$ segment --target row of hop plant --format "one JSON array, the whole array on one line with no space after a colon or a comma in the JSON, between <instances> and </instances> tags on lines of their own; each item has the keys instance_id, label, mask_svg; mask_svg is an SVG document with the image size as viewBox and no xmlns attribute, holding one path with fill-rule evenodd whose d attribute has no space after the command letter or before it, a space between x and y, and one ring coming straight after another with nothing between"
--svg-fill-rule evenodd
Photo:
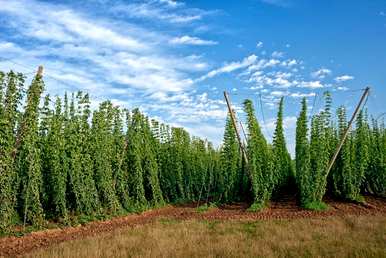
<instances>
[{"instance_id":1,"label":"row of hop plant","mask_svg":"<svg viewBox=\"0 0 386 258\"><path fill-rule=\"evenodd\" d=\"M214 192L215 182L219 172L219 155L210 142L191 136L183 128L174 128L150 119L137 109L129 111L113 105L110 101L103 101L96 110L92 110L89 95L81 92L53 98L48 95L42 98L44 84L42 76L37 74L26 91L24 74L10 72L0 74L0 230L5 231L13 224L42 226L48 219L66 223L75 216L98 216L102 214L116 215L125 212L134 212L162 205L168 202L186 202L209 198L209 192Z\"/></svg>"},{"instance_id":2,"label":"row of hop plant","mask_svg":"<svg viewBox=\"0 0 386 258\"><path fill-rule=\"evenodd\" d=\"M326 193L344 200L356 202L365 202L362 193L369 193L381 196L386 196L386 132L384 124L379 124L377 120L372 118L370 123L366 110L362 108L356 119L355 126L350 131L347 139L338 155L337 160L328 174L327 167L335 151L336 147L343 137L344 132L348 126L346 110L344 106L340 106L336 112L336 120L331 112L331 95L326 91L325 96L325 109L318 114L312 117L310 134L307 125L307 108L306 99L302 100L302 109L297 124L296 137L296 177L302 206L313 209L322 209L327 206L321 201Z\"/></svg>"},{"instance_id":3,"label":"row of hop plant","mask_svg":"<svg viewBox=\"0 0 386 258\"><path fill-rule=\"evenodd\" d=\"M147 117L137 109L129 111L113 105L110 101L102 102L97 109L91 110L89 95L79 92L69 95L65 94L63 98L46 96L41 101L44 88L43 78L38 74L25 92L25 78L22 73L0 73L0 228L5 231L13 222L40 226L48 219L67 223L72 216L111 214L139 211L168 203L199 201L215 203L228 203L236 201L247 201L252 203L251 210L263 209L271 199L287 191L297 195L301 206L311 209L323 209L326 205L321 201L326 193L351 201L363 201L361 193L366 192L386 197L386 129L374 120L369 124L367 115L363 110L358 116L355 127L351 131L331 172L327 175L327 165L347 125L345 108L341 106L337 111L337 120L331 112L331 95L326 93L324 110L313 116L309 124L306 99L303 99L296 129L296 153L293 161L286 147L283 125L284 98L280 100L275 131L272 144L268 143L261 131L251 100L244 100L247 128L247 163L242 157L235 130L228 113L222 145L216 150L210 142L191 136L182 128L172 128Z\"/></svg>"},{"instance_id":4,"label":"row of hop plant","mask_svg":"<svg viewBox=\"0 0 386 258\"><path fill-rule=\"evenodd\" d=\"M286 146L283 127L283 117L284 97L279 101L277 120L272 144L268 143L261 131L251 100L244 100L244 108L248 132L247 139L247 152L248 164L242 163L237 141L229 116L226 124L224 140L221 151L223 176L227 179L228 183L240 181L238 185L232 190L224 189L226 196L238 196L248 185L250 199L252 203L251 210L258 210L264 208L269 200L285 192L297 195L300 205L305 208L319 210L328 208L322 200L326 193L344 200L358 202L363 202L362 193L369 193L381 196L386 196L386 130L384 124L379 124L377 120L371 118L371 125L365 109L362 109L356 119L356 124L349 132L349 136L342 148L334 165L328 174L327 167L348 125L345 106L338 107L335 118L331 111L332 101L331 94L327 91L324 95L325 107L321 112L312 116L310 121L307 111L307 103L305 97L302 101L300 113L297 120L296 131L296 142L295 159L292 161ZM243 182L237 177L241 175L246 175Z\"/></svg>"}]
</instances>

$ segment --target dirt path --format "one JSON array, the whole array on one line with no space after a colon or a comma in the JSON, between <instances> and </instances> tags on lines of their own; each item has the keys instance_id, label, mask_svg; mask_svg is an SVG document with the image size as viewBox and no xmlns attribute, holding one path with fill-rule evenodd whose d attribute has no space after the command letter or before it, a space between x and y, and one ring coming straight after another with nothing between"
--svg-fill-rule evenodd
<instances>
[{"instance_id":1,"label":"dirt path","mask_svg":"<svg viewBox=\"0 0 386 258\"><path fill-rule=\"evenodd\" d=\"M169 206L162 208L117 218L107 221L98 221L89 223L83 226L74 227L70 227L62 229L53 229L35 232L29 234L21 237L8 237L0 238L0 257L15 256L24 254L36 249L45 247L65 241L94 236L103 232L109 232L122 227L141 225L160 218L189 219L226 220L255 220L278 219L289 219L315 217L340 216L349 215L359 215L386 214L386 199L371 197L366 197L367 205L361 205L327 200L330 210L323 212L315 212L304 210L298 207L294 199L286 199L281 201L271 202L271 207L261 212L252 213L246 211L247 205L243 204L226 205L218 208L211 209L206 212L198 213L195 208L195 204L180 206Z\"/></svg>"}]
</instances>

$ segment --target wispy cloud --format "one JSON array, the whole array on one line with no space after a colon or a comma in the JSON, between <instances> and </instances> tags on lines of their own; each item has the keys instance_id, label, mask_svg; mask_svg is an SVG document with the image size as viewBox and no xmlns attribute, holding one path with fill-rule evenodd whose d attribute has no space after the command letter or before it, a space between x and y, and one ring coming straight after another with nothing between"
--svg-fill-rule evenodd
<instances>
[{"instance_id":1,"label":"wispy cloud","mask_svg":"<svg viewBox=\"0 0 386 258\"><path fill-rule=\"evenodd\" d=\"M287 96L290 103L298 103L298 98L315 96L316 90L332 87L333 78L331 70L324 68L315 71L307 68L307 62L291 55L289 48L263 49L267 45L260 41L253 46L241 41L242 48L234 48L235 53L231 53L232 59L224 58L217 50L221 48L215 34L211 34L212 24L208 16L213 15L218 11L190 8L190 2L167 0L121 1L92 1L98 8L83 3L75 6L68 1L64 4L53 4L48 1L26 0L0 0L0 15L3 17L0 28L13 33L3 33L0 44L0 71L15 67L20 71L33 72L40 63L44 65L47 90L50 94L61 94L65 91L85 90L91 93L95 100L94 105L108 98L116 104L130 108L139 107L149 115L176 126L183 126L193 133L220 142L227 109L220 93L224 87L221 83L225 80L239 80L240 86L229 91L236 96L234 103L238 111L241 96L253 96L262 95L263 107L267 109L266 120L270 122L281 96ZM348 81L352 76L345 75L335 78L337 82ZM26 67L16 66L5 57ZM339 83L335 90L346 90ZM281 1L266 0L271 4L276 4ZM243 54L251 47L249 54Z\"/></svg>"},{"instance_id":2,"label":"wispy cloud","mask_svg":"<svg viewBox=\"0 0 386 258\"><path fill-rule=\"evenodd\" d=\"M182 45L195 45L199 46L212 45L217 45L218 43L218 42L210 40L207 40L201 39L197 37L193 37L186 35L184 35L184 36L172 38L170 41L171 44Z\"/></svg>"},{"instance_id":3,"label":"wispy cloud","mask_svg":"<svg viewBox=\"0 0 386 258\"><path fill-rule=\"evenodd\" d=\"M38 65L43 64L45 68L45 78L47 90L50 94L62 94L66 91L84 90L91 93L95 108L103 99L110 99L115 103L129 108L139 107L151 116L159 116L166 122L187 127L195 134L206 122L208 131L214 131L222 128L226 114L225 103L221 100L211 98L207 93L198 93L194 78L196 74L206 74L210 67L204 55L194 53L187 47L180 52L170 43L174 38L164 31L141 22L132 22L136 19L116 19L115 13L120 13L121 6L113 4L103 6L106 15L95 18L93 12L87 9L75 9L68 5L53 4L31 0L18 0L12 1L0 0L0 15L5 17L0 27L12 30L17 37L10 36L0 39L0 56L11 60L0 59L0 70L14 69L25 72L33 72ZM203 19L207 12L197 9L186 8L185 4L169 0L145 1L143 7L161 15L153 17L143 9L140 17L154 21L163 20L168 23L187 23ZM178 44L203 45L213 45L218 43L189 36L179 38Z\"/></svg>"},{"instance_id":4,"label":"wispy cloud","mask_svg":"<svg viewBox=\"0 0 386 258\"><path fill-rule=\"evenodd\" d=\"M353 78L355 77L348 75L341 75L343 76L339 76L334 79L336 82L343 82L351 80L355 79Z\"/></svg>"},{"instance_id":5,"label":"wispy cloud","mask_svg":"<svg viewBox=\"0 0 386 258\"><path fill-rule=\"evenodd\" d=\"M211 71L205 75L199 78L197 81L201 81L206 79L211 78L217 75L225 73L229 73L239 69L247 67L251 65L257 60L257 56L253 54L245 58L240 62L232 62L228 64L226 64L219 68Z\"/></svg>"},{"instance_id":6,"label":"wispy cloud","mask_svg":"<svg viewBox=\"0 0 386 258\"><path fill-rule=\"evenodd\" d=\"M275 51L272 53L272 57L275 58L280 58L284 56L284 53L279 51Z\"/></svg>"},{"instance_id":7,"label":"wispy cloud","mask_svg":"<svg viewBox=\"0 0 386 258\"><path fill-rule=\"evenodd\" d=\"M10 42L3 42L2 47L8 55L13 51L13 57L22 60L27 58L39 60L48 66L52 63L51 56L55 58L55 63L67 64L66 69L71 69L75 74L79 74L79 70L87 74L87 79L78 79L76 83L87 84L93 84L91 80L100 81L111 84L115 83L148 91L179 91L189 88L192 84L192 80L187 72L194 71L199 71L207 68L207 64L199 57L185 56L174 56L170 54L164 54L166 45L161 43L169 39L168 36L154 32L130 23L124 23L119 25L111 23L107 20L99 19L97 23L90 17L63 6L56 6L39 2L19 0L21 1L0 1L0 12L12 18L7 25L17 31L27 39L31 38L48 43L37 46L20 45ZM32 10L40 10L45 12L44 19ZM72 62L68 63L68 59L77 59L76 63ZM88 66L79 65L86 62ZM35 63L32 59L30 64ZM50 69L56 68L46 67Z\"/></svg>"},{"instance_id":8,"label":"wispy cloud","mask_svg":"<svg viewBox=\"0 0 386 258\"><path fill-rule=\"evenodd\" d=\"M204 16L214 13L198 9L190 8L185 8L184 3L175 1L167 0L161 0L159 1L144 1L135 3L127 4L116 4L110 9L113 13L118 14L123 14L133 18L137 18L153 20L158 20L173 24L186 24L198 21L202 19Z\"/></svg>"},{"instance_id":9,"label":"wispy cloud","mask_svg":"<svg viewBox=\"0 0 386 258\"><path fill-rule=\"evenodd\" d=\"M281 7L289 7L291 3L290 0L259 0L262 2L266 4L268 4Z\"/></svg>"},{"instance_id":10,"label":"wispy cloud","mask_svg":"<svg viewBox=\"0 0 386 258\"><path fill-rule=\"evenodd\" d=\"M290 93L292 94L288 95L294 98L300 98L309 97L313 97L317 94L313 92L309 93L305 93L295 92L294 93Z\"/></svg>"},{"instance_id":11,"label":"wispy cloud","mask_svg":"<svg viewBox=\"0 0 386 258\"><path fill-rule=\"evenodd\" d=\"M313 89L323 88L325 86L320 82L322 81L303 81L299 83L298 87L302 88L306 88Z\"/></svg>"},{"instance_id":12,"label":"wispy cloud","mask_svg":"<svg viewBox=\"0 0 386 258\"><path fill-rule=\"evenodd\" d=\"M322 68L318 70L311 73L311 76L314 78L322 79L331 74L331 70L330 70L326 68Z\"/></svg>"}]
</instances>

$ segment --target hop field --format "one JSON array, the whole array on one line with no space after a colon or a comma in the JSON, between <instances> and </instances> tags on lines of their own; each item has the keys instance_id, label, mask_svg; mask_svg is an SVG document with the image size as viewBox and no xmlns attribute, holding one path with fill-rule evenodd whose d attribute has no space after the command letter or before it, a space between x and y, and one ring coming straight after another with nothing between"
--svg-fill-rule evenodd
<instances>
[{"instance_id":1,"label":"hop field","mask_svg":"<svg viewBox=\"0 0 386 258\"><path fill-rule=\"evenodd\" d=\"M42 96L45 87L42 74L38 72L25 92L25 75L11 71L0 75L0 167L1 171L0 192L0 227L3 235L22 235L26 233L51 227L65 227L156 209L163 206L196 202L199 213L216 215L217 207L242 202L244 214L232 214L230 218L252 214L251 219L282 218L279 211L274 217L270 212L276 200L283 200L283 196L290 196L292 207L296 207L296 213L334 215L331 211L333 202L325 203L326 198L378 210L377 206L371 206L363 196L384 198L386 187L386 129L375 119L371 119L363 107L358 114L354 128L349 128L348 138L344 139L347 127L346 110L342 105L333 116L331 105L332 99L330 92L325 93L325 107L309 119L306 98L302 101L296 129L296 153L293 160L287 150L283 122L284 97L279 102L276 125L272 143L268 142L263 135L251 99L243 101L246 118L246 143L241 145L237 138L237 123L229 112L226 122L223 143L217 149L208 141L190 135L185 129L168 126L148 117L137 108L130 111L113 105L111 101L103 101L97 109L92 109L89 95L82 92L67 94L63 97ZM230 246L221 252L219 247L203 246L203 253L232 256L242 247L247 255L253 256L263 241L254 243L250 233L238 229L249 228L248 223L219 223L224 231L239 232L221 239L221 230L212 232L200 221L174 223L166 228L160 221L152 223L155 231L149 231L149 225L142 226L139 235L154 240L163 229L167 232L177 226L179 234L165 239L164 246L184 232L189 236L206 233L222 240L217 244L224 245L233 238L244 239L254 247ZM367 228L383 223L382 219L374 217L378 224L366 224L364 217L349 218L354 229L371 230L375 235L365 241L379 241L376 247L344 254L356 256L363 251L375 256L383 251L380 247L384 239L379 228ZM171 254L153 243L154 250L129 245L116 255L125 256L134 248L137 255L146 256ZM300 250L297 243L289 244L286 252L291 256L316 254L317 243L311 241L308 249ZM331 218L325 223L341 223L343 231L336 234L342 237L349 236L345 218ZM268 241L267 255L283 255L285 251ZM331 170L328 166L337 145L342 141L343 145ZM292 228L283 229L285 239L300 225L299 222L287 222ZM175 253L186 251L188 256L196 256L193 246L170 250ZM131 239L133 243L141 240L120 234L116 242L122 245ZM253 235L264 235L261 230L278 222L262 222L262 228L253 229ZM96 249L95 256L105 256L104 240L98 240L101 244ZM189 242L197 245L206 239L196 238ZM63 244L62 254L74 249ZM60 255L55 251L47 251L54 256ZM311 232L307 237L313 239L315 235ZM80 245L88 245L85 239ZM279 230L277 225L270 230ZM185 232L191 226L192 232ZM347 240L347 246L354 244ZM78 252L90 252L85 249Z\"/></svg>"}]
</instances>

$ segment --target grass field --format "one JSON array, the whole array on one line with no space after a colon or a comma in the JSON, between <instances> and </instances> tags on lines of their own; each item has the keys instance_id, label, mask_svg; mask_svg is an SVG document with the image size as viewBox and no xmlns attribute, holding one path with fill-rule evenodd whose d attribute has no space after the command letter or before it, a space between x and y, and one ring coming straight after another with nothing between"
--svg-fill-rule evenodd
<instances>
[{"instance_id":1,"label":"grass field","mask_svg":"<svg viewBox=\"0 0 386 258\"><path fill-rule=\"evenodd\" d=\"M26 257L378 257L386 257L386 217L382 215L372 216L338 216L322 218L304 218L289 220L248 221L213 221L192 219L183 221L167 218L160 218L148 224L123 228L117 231L101 234L100 236L66 242L33 252Z\"/></svg>"}]
</instances>

